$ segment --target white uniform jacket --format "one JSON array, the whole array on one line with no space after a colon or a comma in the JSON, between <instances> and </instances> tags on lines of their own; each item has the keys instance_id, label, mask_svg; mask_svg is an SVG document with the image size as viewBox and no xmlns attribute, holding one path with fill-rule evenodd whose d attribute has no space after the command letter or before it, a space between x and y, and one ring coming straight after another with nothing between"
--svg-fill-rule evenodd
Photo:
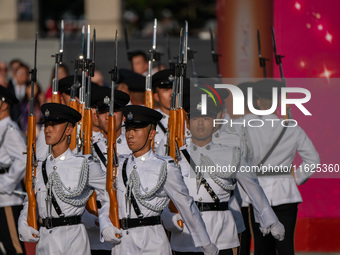
<instances>
[{"instance_id":1,"label":"white uniform jacket","mask_svg":"<svg viewBox=\"0 0 340 255\"><path fill-rule=\"evenodd\" d=\"M99 164L93 161L91 156L75 156L69 149L55 159L51 154L47 157L46 164L46 173L50 180L52 171L57 171L61 179L63 192L72 193L78 188L82 165L86 160L89 168L87 181L84 190L76 199L81 199L85 197L88 189L95 189L96 193L101 195L105 200L104 192L106 181L106 176ZM62 255L69 254L80 254L78 255L90 254L90 249L89 242L86 230L83 224L76 224L78 225L61 226L50 229L46 229L44 226L40 227L40 239L37 244L36 249L36 254L46 255L47 254L58 254ZM48 206L46 201L47 193L47 189L44 182L41 168L43 163L39 161L37 172L35 187L37 206L37 213L39 218L44 219L48 216L48 207L52 208L51 213L53 218L59 217L52 205ZM85 208L85 204L77 206L64 202L59 198L55 191L55 187L52 186L53 193L59 206L66 217L82 215ZM21 213L19 221L27 221L27 216L28 202L26 197L24 204L24 208Z\"/></svg>"},{"instance_id":2,"label":"white uniform jacket","mask_svg":"<svg viewBox=\"0 0 340 255\"><path fill-rule=\"evenodd\" d=\"M0 121L0 168L6 169L9 168L7 173L0 174L0 207L19 205L21 205L23 201L23 197L12 192L16 190L19 191L23 190L20 182L25 175L26 163L26 156L21 153L26 151L26 146L25 139L23 134L20 130L17 124L8 117Z\"/></svg>"},{"instance_id":3,"label":"white uniform jacket","mask_svg":"<svg viewBox=\"0 0 340 255\"><path fill-rule=\"evenodd\" d=\"M292 122L290 124L280 141L268 159L264 162L263 166L280 166L289 168L293 162L297 151L302 160L302 164L298 166L294 175L290 174L278 175L259 176L259 182L264 190L269 201L272 206L276 206L288 203L297 203L302 202L302 198L298 189L297 186L305 183L310 178L313 173L312 171L305 171L306 166L310 169L312 168L307 165L312 164L317 165L320 161L319 156L311 141L303 130L298 126L293 127ZM281 124L281 120L275 114L261 117L264 122L264 126L260 128L248 127L247 130L253 150L253 158L252 165L257 165L265 156L281 132L283 128ZM250 118L250 116L245 117Z\"/></svg>"},{"instance_id":4,"label":"white uniform jacket","mask_svg":"<svg viewBox=\"0 0 340 255\"><path fill-rule=\"evenodd\" d=\"M225 211L205 211L201 212L208 232L213 243L215 243L220 250L227 249L239 246L239 242L235 222L231 212L229 210ZM268 227L279 220L272 210L264 193L258 182L255 174L237 172L229 178L217 178L224 185L232 185L235 183L234 178L238 181L250 195L254 208L259 216L261 227ZM202 156L209 157L214 166L224 167L233 166L237 169L241 166L246 164L239 149L225 146L211 142L202 148L192 144L187 149L192 159L199 168ZM213 203L214 201L202 184L197 192L196 175L188 163L183 154L180 163L185 183L189 190L190 195L194 198L194 200L200 202ZM171 246L173 250L184 252L200 252L193 244L185 224L184 229L181 233L172 233L171 238ZM205 178L221 202L228 202L230 198L230 191L217 184L207 173L204 173ZM206 171L206 168L200 168L202 171Z\"/></svg>"},{"instance_id":5,"label":"white uniform jacket","mask_svg":"<svg viewBox=\"0 0 340 255\"><path fill-rule=\"evenodd\" d=\"M150 192L157 187L162 167L166 166L166 178L164 182L156 192L156 196L146 202L154 206L160 206L169 197L179 211L184 222L188 226L196 247L203 246L210 244L210 239L206 231L200 214L193 200L189 195L180 170L175 165L170 157L159 156L154 154L151 150L142 156L136 158L131 154L124 157L120 156L117 180L117 196L119 207L119 219L127 218L130 210L131 214L131 218L138 218L133 209L125 199L126 189L122 177L122 170L123 162L128 158L126 173L129 180L133 169L137 171L140 181L140 192L143 194ZM148 254L153 255L157 254L161 255L168 254L172 254L168 240L162 225L157 225L153 226L148 226L132 228L123 231L121 243L113 248L113 254ZM105 202L103 214L100 217L100 223L101 231L112 224L108 218L109 208ZM161 211L149 209L136 200L144 217L159 216Z\"/></svg>"},{"instance_id":6,"label":"white uniform jacket","mask_svg":"<svg viewBox=\"0 0 340 255\"><path fill-rule=\"evenodd\" d=\"M92 250L111 250L112 248L112 244L108 242L101 242L100 239L100 231L99 226L97 229L93 229L87 230L90 242L90 246ZM95 132L97 133L93 135L93 143L96 143L101 151L106 160L107 160L107 140L101 132ZM120 136L116 139L116 144L117 154L129 154L130 150L127 145L125 134L122 132ZM100 158L97 154L95 150L94 154L100 162L100 164L104 172L106 173L107 168L106 167ZM97 197L97 200L99 200L99 197Z\"/></svg>"}]
</instances>

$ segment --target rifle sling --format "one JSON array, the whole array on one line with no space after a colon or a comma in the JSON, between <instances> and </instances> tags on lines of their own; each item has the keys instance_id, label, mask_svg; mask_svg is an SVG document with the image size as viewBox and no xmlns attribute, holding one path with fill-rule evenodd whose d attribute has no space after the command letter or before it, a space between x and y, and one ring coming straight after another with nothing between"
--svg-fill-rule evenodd
<instances>
[{"instance_id":1,"label":"rifle sling","mask_svg":"<svg viewBox=\"0 0 340 255\"><path fill-rule=\"evenodd\" d=\"M273 151L276 147L280 141L287 129L287 126L284 126L280 134L276 140L273 144L272 146L264 157L260 162L258 165L258 167L261 167L272 153Z\"/></svg>"},{"instance_id":2,"label":"rifle sling","mask_svg":"<svg viewBox=\"0 0 340 255\"><path fill-rule=\"evenodd\" d=\"M138 218L143 218L143 214L142 214L140 209L136 201L132 191L131 190L131 202L133 206L135 212ZM123 162L122 174L124 185L127 189L127 194L129 194L130 192L130 187L126 185L127 181L126 167L127 165L128 159L129 158L125 159L124 164Z\"/></svg>"},{"instance_id":3,"label":"rifle sling","mask_svg":"<svg viewBox=\"0 0 340 255\"><path fill-rule=\"evenodd\" d=\"M158 123L157 123L159 127L160 127L164 134L168 133L167 132L166 128L164 126L161 122L162 121L158 121Z\"/></svg>"},{"instance_id":4,"label":"rifle sling","mask_svg":"<svg viewBox=\"0 0 340 255\"><path fill-rule=\"evenodd\" d=\"M62 212L62 211L55 198L53 191L51 192L52 194L52 203L55 210L59 216L61 218L65 216ZM46 170L46 164L47 158L43 161L42 167L42 171L43 179L46 187L48 180L48 178Z\"/></svg>"},{"instance_id":5,"label":"rifle sling","mask_svg":"<svg viewBox=\"0 0 340 255\"><path fill-rule=\"evenodd\" d=\"M202 183L204 187L215 203L220 203L220 201L218 197L207 181L203 176L201 182ZM182 149L184 150L181 150L187 161L188 162L195 173L196 175L196 171L195 170L197 165L196 164L192 159L189 154L187 150L186 149Z\"/></svg>"},{"instance_id":6,"label":"rifle sling","mask_svg":"<svg viewBox=\"0 0 340 255\"><path fill-rule=\"evenodd\" d=\"M107 166L107 161L105 157L97 144L98 143L94 143L93 145L96 153L104 165L106 168Z\"/></svg>"}]
</instances>

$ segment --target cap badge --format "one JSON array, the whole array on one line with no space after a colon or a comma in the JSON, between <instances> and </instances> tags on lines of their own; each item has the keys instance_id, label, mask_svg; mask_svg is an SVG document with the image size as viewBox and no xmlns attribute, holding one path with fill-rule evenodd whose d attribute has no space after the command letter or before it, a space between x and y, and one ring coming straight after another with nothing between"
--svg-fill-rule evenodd
<instances>
[{"instance_id":1,"label":"cap badge","mask_svg":"<svg viewBox=\"0 0 340 255\"><path fill-rule=\"evenodd\" d=\"M133 115L130 111L127 116L127 120L130 121L134 120L133 119Z\"/></svg>"},{"instance_id":2,"label":"cap badge","mask_svg":"<svg viewBox=\"0 0 340 255\"><path fill-rule=\"evenodd\" d=\"M107 96L106 96L103 101L104 101L104 104L109 105L110 103L110 98Z\"/></svg>"},{"instance_id":3,"label":"cap badge","mask_svg":"<svg viewBox=\"0 0 340 255\"><path fill-rule=\"evenodd\" d=\"M169 82L173 82L175 78L173 75L170 75L168 78Z\"/></svg>"},{"instance_id":4,"label":"cap badge","mask_svg":"<svg viewBox=\"0 0 340 255\"><path fill-rule=\"evenodd\" d=\"M48 109L46 109L45 112L45 117L49 117L50 113Z\"/></svg>"}]
</instances>

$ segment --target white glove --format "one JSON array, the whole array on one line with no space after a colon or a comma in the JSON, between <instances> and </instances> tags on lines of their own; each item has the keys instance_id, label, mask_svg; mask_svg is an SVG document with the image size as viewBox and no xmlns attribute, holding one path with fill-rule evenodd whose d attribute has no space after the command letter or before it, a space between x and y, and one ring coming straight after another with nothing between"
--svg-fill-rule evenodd
<instances>
[{"instance_id":1,"label":"white glove","mask_svg":"<svg viewBox=\"0 0 340 255\"><path fill-rule=\"evenodd\" d=\"M264 236L265 236L270 233L271 228L269 227L261 227L259 228L263 235Z\"/></svg>"},{"instance_id":2,"label":"white glove","mask_svg":"<svg viewBox=\"0 0 340 255\"><path fill-rule=\"evenodd\" d=\"M211 243L210 244L202 247L202 252L203 250L204 255L217 255L219 254L219 250L216 246L215 244Z\"/></svg>"},{"instance_id":3,"label":"white glove","mask_svg":"<svg viewBox=\"0 0 340 255\"><path fill-rule=\"evenodd\" d=\"M99 226L97 225L99 221L97 216L94 215L90 213L86 210L85 210L82 216L81 220L87 230L99 230Z\"/></svg>"},{"instance_id":4,"label":"white glove","mask_svg":"<svg viewBox=\"0 0 340 255\"><path fill-rule=\"evenodd\" d=\"M20 222L19 223L18 229L19 235L19 239L23 242L38 242L40 237L39 236L39 231L29 226L28 227L27 221L22 221ZM32 236L35 235L36 235L36 237Z\"/></svg>"},{"instance_id":5,"label":"white glove","mask_svg":"<svg viewBox=\"0 0 340 255\"><path fill-rule=\"evenodd\" d=\"M117 228L112 225L110 226L105 228L102 232L102 237L103 237L105 241L112 243L113 245L117 245L118 244L121 242L122 232L121 230ZM117 237L116 234L120 235L120 237Z\"/></svg>"},{"instance_id":6,"label":"white glove","mask_svg":"<svg viewBox=\"0 0 340 255\"><path fill-rule=\"evenodd\" d=\"M271 233L274 238L280 241L283 241L284 239L285 233L285 229L283 224L279 221L271 225L270 230Z\"/></svg>"},{"instance_id":7,"label":"white glove","mask_svg":"<svg viewBox=\"0 0 340 255\"><path fill-rule=\"evenodd\" d=\"M161 215L162 222L165 229L171 232L178 233L182 232L183 231L183 227L180 227L177 222L180 220L182 220L180 215L176 213L172 213L169 209L170 208L165 208L167 209L164 209Z\"/></svg>"}]
</instances>

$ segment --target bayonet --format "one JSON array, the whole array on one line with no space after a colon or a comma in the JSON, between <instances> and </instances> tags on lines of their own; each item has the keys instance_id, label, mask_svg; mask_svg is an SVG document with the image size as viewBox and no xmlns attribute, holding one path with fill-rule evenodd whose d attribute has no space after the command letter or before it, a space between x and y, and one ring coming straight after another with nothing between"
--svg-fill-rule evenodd
<instances>
[{"instance_id":1,"label":"bayonet","mask_svg":"<svg viewBox=\"0 0 340 255\"><path fill-rule=\"evenodd\" d=\"M209 31L210 29L211 46L211 51L213 62L215 63L216 67L217 76L218 78L222 78L222 76L220 72L219 63L219 57L222 56L215 51L215 46L213 32L210 26Z\"/></svg>"},{"instance_id":2,"label":"bayonet","mask_svg":"<svg viewBox=\"0 0 340 255\"><path fill-rule=\"evenodd\" d=\"M262 57L261 50L260 33L259 29L257 29L257 37L258 47L258 51L260 67L263 68L263 75L265 79L267 77L266 72L266 61L270 60L264 57Z\"/></svg>"}]
</instances>

